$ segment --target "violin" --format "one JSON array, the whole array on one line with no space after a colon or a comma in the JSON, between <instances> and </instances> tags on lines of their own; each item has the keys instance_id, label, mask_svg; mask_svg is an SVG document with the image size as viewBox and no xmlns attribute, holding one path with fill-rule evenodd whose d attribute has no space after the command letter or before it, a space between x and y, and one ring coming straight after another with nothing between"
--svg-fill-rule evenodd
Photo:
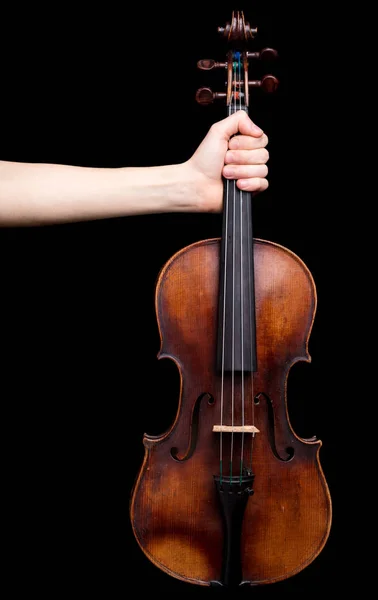
<instances>
[{"instance_id":1,"label":"violin","mask_svg":"<svg viewBox=\"0 0 378 600\"><path fill-rule=\"evenodd\" d=\"M331 497L319 458L322 442L315 437L302 439L292 428L288 412L287 385L290 369L299 361L311 362L308 345L316 311L317 299L314 277L302 260L290 250L276 243L252 237L252 194L238 189L234 181L225 180L221 237L193 243L174 254L161 269L156 283L155 306L161 344L158 357L173 360L179 372L180 387L177 411L169 430L158 436L143 435L144 458L134 484L130 500L130 516L133 533L142 551L153 564L170 576L193 585L232 588L276 583L295 575L311 564L325 546L330 532L332 517ZM247 50L258 31L245 21L243 11L234 11L230 22L217 29L228 45L224 63L208 59L197 61L201 70L221 69L225 71L226 91L214 93L209 87L201 87L196 94L196 101L206 106L219 99L225 100L227 116L240 109L248 112L250 94L256 87L271 93L277 89L278 81L273 75L266 75L259 81L249 79L249 61L278 55L274 49L266 48L259 52Z\"/></svg>"}]
</instances>

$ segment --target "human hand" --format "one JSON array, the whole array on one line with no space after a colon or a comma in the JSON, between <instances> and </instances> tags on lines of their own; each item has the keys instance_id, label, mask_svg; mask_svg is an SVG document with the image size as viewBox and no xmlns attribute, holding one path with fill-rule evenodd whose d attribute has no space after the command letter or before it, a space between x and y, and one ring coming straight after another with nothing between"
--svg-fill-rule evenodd
<instances>
[{"instance_id":1,"label":"human hand","mask_svg":"<svg viewBox=\"0 0 378 600\"><path fill-rule=\"evenodd\" d=\"M267 162L269 158L269 154L266 148L268 141L266 134L252 121L245 111L240 110L224 119L213 124L204 139L188 162L189 166L195 170L198 178L197 192L200 210L218 212L222 209L223 187L222 175L227 179L233 179L240 190L258 193L268 188L267 175L268 171Z\"/></svg>"}]
</instances>

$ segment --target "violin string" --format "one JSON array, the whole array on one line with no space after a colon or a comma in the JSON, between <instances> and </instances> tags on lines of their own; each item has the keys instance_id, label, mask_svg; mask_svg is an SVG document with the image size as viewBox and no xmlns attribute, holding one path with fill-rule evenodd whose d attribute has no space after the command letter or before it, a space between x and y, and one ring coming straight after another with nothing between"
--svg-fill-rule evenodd
<instances>
[{"instance_id":1,"label":"violin string","mask_svg":"<svg viewBox=\"0 0 378 600\"><path fill-rule=\"evenodd\" d=\"M249 332L251 344L251 372L250 379L251 383L250 387L251 393L251 425L255 425L254 385L254 358L253 354L254 346L252 342L253 338L252 324L254 315L251 313L254 306L253 299L252 281L253 267L253 260L254 254L252 229L250 226L247 231L248 261L248 271L249 275L248 280L249 303L248 307L249 311ZM252 432L251 437L249 468L248 470L252 473L253 453L255 436L255 432ZM250 201L247 205L247 209L250 217L248 220L250 224L252 221L252 203L253 195L251 192L250 197ZM245 76L244 83L244 89L246 95L247 89L248 82ZM248 106L245 107L248 114Z\"/></svg>"},{"instance_id":2,"label":"violin string","mask_svg":"<svg viewBox=\"0 0 378 600\"><path fill-rule=\"evenodd\" d=\"M233 463L234 439L234 424L235 396L235 266L236 252L235 248L236 240L236 180L233 178L233 216L232 255L232 343L231 382L231 427L232 425L231 433L230 456L230 478L232 477ZM234 112L236 112L236 89L235 85L236 81L236 69L235 62L233 59L234 92L233 94L234 106Z\"/></svg>"},{"instance_id":3,"label":"violin string","mask_svg":"<svg viewBox=\"0 0 378 600\"><path fill-rule=\"evenodd\" d=\"M244 289L243 285L244 281L243 264L243 192L240 190L238 194L240 198L239 212L240 224L240 296L241 300L240 305L240 328L241 334L240 341L241 363L241 384L240 388L241 396L241 422L242 428L240 454L240 471L239 475L241 484L241 479L243 475L244 445L245 439L244 424L245 426L244 381L244 323L243 319L244 313ZM243 109L242 108L241 79L241 66L240 53L237 53L238 63L238 91L235 95L239 102L239 110Z\"/></svg>"},{"instance_id":4,"label":"violin string","mask_svg":"<svg viewBox=\"0 0 378 600\"><path fill-rule=\"evenodd\" d=\"M220 413L220 423L221 427L220 436L220 483L222 486L223 470L223 434L222 430L224 405L224 387L225 371L224 367L225 357L225 343L226 321L226 300L227 278L227 270L228 222L229 192L229 180L226 180L226 191L224 201L225 205L223 209L225 216L224 254L224 270L223 293L223 312L222 335L222 354L221 377L221 390Z\"/></svg>"},{"instance_id":5,"label":"violin string","mask_svg":"<svg viewBox=\"0 0 378 600\"><path fill-rule=\"evenodd\" d=\"M251 401L252 425L255 425L254 386L253 363L253 345L251 348ZM251 262L253 259L253 237L251 234L251 230L249 227L247 232L248 240L247 239L248 246L248 271L251 275L252 271L252 266ZM249 296L250 300L249 305L249 319L250 339L252 344L252 334L253 336L252 327L252 305L252 278L250 274L249 281ZM255 432L252 432L251 437L250 458L249 465L249 469L252 473L253 453L255 435ZM248 207L249 212L253 211L252 210L252 193L251 196L251 201ZM251 219L248 221L251 222Z\"/></svg>"},{"instance_id":6,"label":"violin string","mask_svg":"<svg viewBox=\"0 0 378 600\"><path fill-rule=\"evenodd\" d=\"M233 189L232 202L233 217L232 228L232 305L231 330L231 433L230 444L229 475L230 481L233 473L235 409L235 354L236 348L235 321L236 301L235 303L236 271L236 204L237 196L239 201L238 214L240 229L239 267L240 271L240 314L241 332L240 341L241 375L241 424L243 429L245 424L245 384L244 361L244 324L243 320L244 314L243 259L243 192L236 187L236 179L232 180ZM225 207L224 205L225 218L223 304L222 350L220 419L222 427L224 418L225 358L226 310L228 263L227 259L228 253L229 210L230 192L230 182L226 179ZM230 101L228 115L242 109L241 76L241 66L240 53L236 53L233 63L233 96ZM240 482L243 474L245 433L242 428L241 436L240 459ZM221 430L220 435L220 479L222 483L223 471L223 435ZM250 248L250 232L247 230L247 247ZM251 299L251 291L249 287L249 296Z\"/></svg>"},{"instance_id":7,"label":"violin string","mask_svg":"<svg viewBox=\"0 0 378 600\"><path fill-rule=\"evenodd\" d=\"M223 292L223 312L222 335L221 384L220 417L220 423L221 427L220 436L220 446L219 450L220 454L220 483L222 486L223 474L223 434L222 430L224 411L224 390L225 370L224 366L225 358L225 345L226 323L226 304L227 278L228 270L227 266L228 246L228 230L229 226L228 222L229 214L229 181L227 178L226 182L226 186L223 211L224 211L225 224L224 245L224 269ZM231 104L228 108L228 115L232 113Z\"/></svg>"},{"instance_id":8,"label":"violin string","mask_svg":"<svg viewBox=\"0 0 378 600\"><path fill-rule=\"evenodd\" d=\"M233 238L232 261L232 272L233 282L232 291L233 295L232 302L232 365L231 394L232 398L231 407L232 412L231 417L232 428L231 433L230 464L230 479L232 476L234 445L235 405L235 346L236 342L235 329L235 298L236 258L236 215L239 214L240 234L240 245L239 268L241 300L240 307L241 329L241 333L238 351L241 352L241 372L242 382L241 386L242 404L242 425L244 425L244 414L243 363L244 350L243 335L243 283L242 260L242 194L236 185L236 179L233 179ZM242 107L240 89L238 90L238 79L240 83L240 54L238 51L233 57L233 112ZM241 480L243 470L243 454L244 432L241 432L242 440L239 463L240 469L239 476ZM236 212L236 202L237 196L239 201L238 208Z\"/></svg>"}]
</instances>

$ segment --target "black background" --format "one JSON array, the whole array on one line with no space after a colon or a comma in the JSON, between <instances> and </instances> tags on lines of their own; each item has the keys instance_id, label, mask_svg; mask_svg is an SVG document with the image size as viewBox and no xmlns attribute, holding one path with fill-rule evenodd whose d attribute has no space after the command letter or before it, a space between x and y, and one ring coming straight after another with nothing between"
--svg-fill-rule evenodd
<instances>
[{"instance_id":1,"label":"black background","mask_svg":"<svg viewBox=\"0 0 378 600\"><path fill-rule=\"evenodd\" d=\"M64 4L44 13L32 8L20 15L10 13L4 21L0 157L4 160L51 162L89 166L144 166L175 163L188 159L214 121L226 116L223 103L201 108L194 100L196 88L205 84L220 92L224 83L219 72L202 73L195 66L201 57L224 61L225 47L216 29L230 19L233 9L245 10L246 19L260 31L252 46L256 51L268 46L278 50L279 58L273 65L251 63L250 78L257 78L270 71L280 79L280 87L272 97L256 91L252 94L250 116L269 136L269 189L254 199L254 236L277 242L296 252L311 270L317 287L318 308L310 342L311 364L296 365L288 384L288 406L294 430L304 437L316 435L324 442L319 454L334 504L333 528L325 548L311 565L291 579L251 591L258 596L338 590L352 579L345 576L343 486L338 452L339 408L335 391L336 370L329 374L333 348L326 322L330 308L327 216L333 194L325 180L329 175L330 128L321 107L332 104L332 90L326 85L331 59L321 40L325 3L305 9L285 3L255 2L236 5L225 3L144 6L109 4L79 11ZM4 494L7 508L3 518L10 532L7 544L7 566L16 592L21 584L47 598L64 593L98 593L106 597L125 596L134 585L136 591L209 595L212 591L182 583L161 572L146 559L133 538L128 515L129 495L143 457L142 433L163 433L173 420L178 398L178 376L173 364L157 360L159 341L154 309L154 285L160 269L173 252L194 241L220 235L220 215L176 214L133 217L43 227L0 229L2 329L1 370Z\"/></svg>"}]
</instances>

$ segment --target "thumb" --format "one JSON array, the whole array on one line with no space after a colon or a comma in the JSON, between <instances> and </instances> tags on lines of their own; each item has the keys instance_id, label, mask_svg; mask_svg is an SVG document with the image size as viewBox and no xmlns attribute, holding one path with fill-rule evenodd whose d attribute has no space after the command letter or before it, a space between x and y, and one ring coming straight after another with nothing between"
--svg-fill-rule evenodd
<instances>
[{"instance_id":1,"label":"thumb","mask_svg":"<svg viewBox=\"0 0 378 600\"><path fill-rule=\"evenodd\" d=\"M220 121L214 126L223 139L227 141L235 134L240 133L244 135L249 135L255 137L260 137L264 132L256 125L253 122L244 110L240 110Z\"/></svg>"}]
</instances>

